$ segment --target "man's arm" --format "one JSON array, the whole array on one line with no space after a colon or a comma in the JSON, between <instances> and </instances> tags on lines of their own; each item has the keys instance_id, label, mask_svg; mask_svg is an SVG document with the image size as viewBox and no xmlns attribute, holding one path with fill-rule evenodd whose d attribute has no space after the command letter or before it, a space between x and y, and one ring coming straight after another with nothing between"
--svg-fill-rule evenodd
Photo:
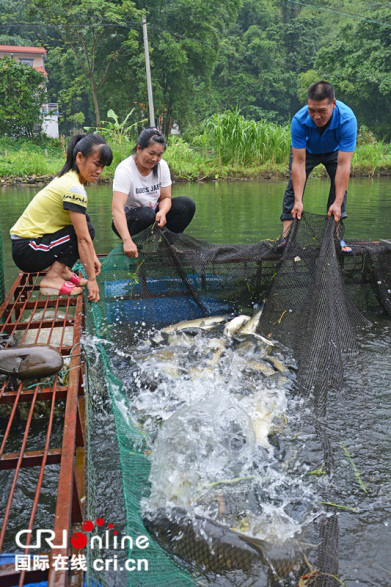
<instances>
[{"instance_id":1,"label":"man's arm","mask_svg":"<svg viewBox=\"0 0 391 587\"><path fill-rule=\"evenodd\" d=\"M346 192L349 180L352 160L354 152L348 152L338 151L338 161L335 179L335 185L336 195L334 203L330 207L328 211L328 217L334 216L335 221L338 222L341 217L341 208L345 193Z\"/></svg>"},{"instance_id":2,"label":"man's arm","mask_svg":"<svg viewBox=\"0 0 391 587\"><path fill-rule=\"evenodd\" d=\"M306 180L306 172L305 168L306 160L306 149L304 148L299 149L295 148L292 148L292 154L293 158L292 165L292 181L294 193L294 206L291 213L293 217L300 219L303 211L303 196Z\"/></svg>"},{"instance_id":3,"label":"man's arm","mask_svg":"<svg viewBox=\"0 0 391 587\"><path fill-rule=\"evenodd\" d=\"M124 193L118 191L114 191L113 196L112 204L113 222L123 242L123 248L124 254L130 257L138 257L138 252L136 244L133 241L129 232L124 209L128 196Z\"/></svg>"},{"instance_id":4,"label":"man's arm","mask_svg":"<svg viewBox=\"0 0 391 587\"><path fill-rule=\"evenodd\" d=\"M172 201L171 192L171 184L170 186L164 187L160 189L159 209L156 215L156 219L159 227L163 227L166 223L166 216L171 208Z\"/></svg>"},{"instance_id":5,"label":"man's arm","mask_svg":"<svg viewBox=\"0 0 391 587\"><path fill-rule=\"evenodd\" d=\"M70 210L69 212L71 221L76 233L78 244L78 248L80 259L85 269L87 276L88 299L95 302L99 301L99 288L96 279L96 271L95 264L96 254L88 228L86 216L84 214Z\"/></svg>"}]
</instances>

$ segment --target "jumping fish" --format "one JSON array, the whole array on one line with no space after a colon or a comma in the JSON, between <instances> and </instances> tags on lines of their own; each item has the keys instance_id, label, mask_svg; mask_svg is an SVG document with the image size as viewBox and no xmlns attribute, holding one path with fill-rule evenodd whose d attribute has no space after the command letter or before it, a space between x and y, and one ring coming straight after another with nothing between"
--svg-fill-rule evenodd
<instances>
[{"instance_id":1,"label":"jumping fish","mask_svg":"<svg viewBox=\"0 0 391 587\"><path fill-rule=\"evenodd\" d=\"M164 548L173 553L189 564L195 565L207 572L221 573L231 571L240 570L249 574L255 566L261 564L267 574L275 579L282 580L287 578L292 571L297 570L303 563L303 555L295 544L277 546L238 532L211 519L197 515L191 516L182 508L159 508L153 511L146 511L143 516L143 521L147 530Z\"/></svg>"},{"instance_id":2,"label":"jumping fish","mask_svg":"<svg viewBox=\"0 0 391 587\"><path fill-rule=\"evenodd\" d=\"M240 315L234 318L225 325L224 331L224 335L229 337L236 333L239 329L243 326L251 319L249 316L245 315Z\"/></svg>"},{"instance_id":3,"label":"jumping fish","mask_svg":"<svg viewBox=\"0 0 391 587\"><path fill-rule=\"evenodd\" d=\"M56 349L50 346L36 344L4 349L0 349L0 373L7 375L14 376L22 380L47 377L58 373L63 366L63 357Z\"/></svg>"},{"instance_id":4,"label":"jumping fish","mask_svg":"<svg viewBox=\"0 0 391 587\"><path fill-rule=\"evenodd\" d=\"M263 310L264 304L262 304L256 311L248 322L239 330L239 334L254 334L259 323Z\"/></svg>"},{"instance_id":5,"label":"jumping fish","mask_svg":"<svg viewBox=\"0 0 391 587\"><path fill-rule=\"evenodd\" d=\"M169 326L161 330L162 333L171 333L180 330L191 328L211 329L218 324L226 321L228 316L211 316L209 317L205 317L189 321L188 320L177 323Z\"/></svg>"},{"instance_id":6,"label":"jumping fish","mask_svg":"<svg viewBox=\"0 0 391 587\"><path fill-rule=\"evenodd\" d=\"M171 359L178 355L184 349L178 346L167 346L165 347L161 347L150 350L144 353L138 354L133 357L136 362L140 362L149 360L155 358L165 360Z\"/></svg>"}]
</instances>

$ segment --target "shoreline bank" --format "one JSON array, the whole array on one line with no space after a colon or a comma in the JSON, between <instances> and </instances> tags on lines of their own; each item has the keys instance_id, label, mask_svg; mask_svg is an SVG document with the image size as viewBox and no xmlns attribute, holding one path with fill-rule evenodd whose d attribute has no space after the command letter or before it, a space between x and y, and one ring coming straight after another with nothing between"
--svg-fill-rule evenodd
<instances>
[{"instance_id":1,"label":"shoreline bank","mask_svg":"<svg viewBox=\"0 0 391 587\"><path fill-rule=\"evenodd\" d=\"M169 166L173 180L177 182L242 181L260 180L271 181L284 181L288 179L289 141L285 141L283 150L279 149L279 142L275 148L269 145L269 150L263 152L260 146L254 153L248 153L243 147L241 151L232 147L230 152L220 149L203 149L186 142L181 138L170 141L164 154L164 158ZM12 139L0 136L0 186L19 185L42 185L52 180L63 166L66 153L64 139L43 141L37 143L27 139ZM358 144L353 158L351 177L372 177L391 176L391 144L380 142L362 142ZM98 183L107 183L112 182L116 166L130 155L131 147L129 143L119 145L114 143L112 147L114 157L111 167L105 169ZM324 166L317 166L310 176L315 178L328 177Z\"/></svg>"},{"instance_id":2,"label":"shoreline bank","mask_svg":"<svg viewBox=\"0 0 391 587\"><path fill-rule=\"evenodd\" d=\"M206 175L204 174L199 177L178 176L173 170L172 175L172 181L178 183L191 183L221 181L229 182L234 181L252 181L256 180L273 181L280 181L289 179L288 167L285 170L272 168L257 170L249 169L250 173L245 173L245 171L240 169L236 170L231 168L232 175L227 175L224 173L215 173L215 169L212 168L210 173ZM35 185L39 186L49 183L57 174L48 174L46 175L40 175L12 176L0 177L0 187L16 185L24 185L28 186ZM375 170L369 169L359 165L352 168L351 177L365 177L367 178L391 176L391 166L385 166ZM325 168L319 168L312 171L311 178L327 178L327 173ZM102 184L110 184L114 178L111 176L98 179L97 185Z\"/></svg>"}]
</instances>

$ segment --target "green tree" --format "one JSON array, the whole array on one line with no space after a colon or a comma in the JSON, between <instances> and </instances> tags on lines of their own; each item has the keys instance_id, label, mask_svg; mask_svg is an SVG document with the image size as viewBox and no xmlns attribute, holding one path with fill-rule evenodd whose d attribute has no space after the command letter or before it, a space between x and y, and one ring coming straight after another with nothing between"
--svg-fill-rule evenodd
<instances>
[{"instance_id":1,"label":"green tree","mask_svg":"<svg viewBox=\"0 0 391 587\"><path fill-rule=\"evenodd\" d=\"M320 74L336 86L337 97L350 105L355 112L359 121L377 132L380 136L391 139L391 8L383 8L371 12L367 20L351 21L340 26L337 37L332 44L322 47L318 52L315 65Z\"/></svg>"},{"instance_id":2,"label":"green tree","mask_svg":"<svg viewBox=\"0 0 391 587\"><path fill-rule=\"evenodd\" d=\"M0 60L0 134L14 136L26 136L30 137L40 132L41 118L41 107L45 100L46 92L45 85L46 81L43 75L28 65L23 65L12 58L5 57Z\"/></svg>"},{"instance_id":3,"label":"green tree","mask_svg":"<svg viewBox=\"0 0 391 587\"><path fill-rule=\"evenodd\" d=\"M220 97L220 110L238 106L244 115L257 119L264 118L275 120L286 121L289 111L289 89L294 82L294 75L286 66L286 57L280 20L281 16L270 0L245 0L239 14L237 22L233 24L222 43L219 58L214 77L214 81Z\"/></svg>"},{"instance_id":4,"label":"green tree","mask_svg":"<svg viewBox=\"0 0 391 587\"><path fill-rule=\"evenodd\" d=\"M113 65L119 58L122 52L126 47L137 48L136 31L129 28L127 21L136 19L141 20L141 15L135 8L134 3L130 0L119 0L111 2L110 0L27 0L31 15L39 16L42 22L50 25L55 29L61 40L61 51L72 52L77 66L75 76L83 76L88 83L92 99L96 120L96 126L100 127L101 117L100 98L99 93L108 76Z\"/></svg>"},{"instance_id":5,"label":"green tree","mask_svg":"<svg viewBox=\"0 0 391 587\"><path fill-rule=\"evenodd\" d=\"M303 72L298 75L298 84L297 95L301 104L303 105L307 103L307 94L309 86L315 82L320 81L321 77L319 73L315 69L310 69L309 71Z\"/></svg>"},{"instance_id":6,"label":"green tree","mask_svg":"<svg viewBox=\"0 0 391 587\"><path fill-rule=\"evenodd\" d=\"M48 78L49 82L48 89L52 101L58 102L61 115L61 127L63 132L71 130L73 120L72 116L77 113L83 113L85 120L95 123L95 119L90 90L89 82L83 71L80 71L76 57L71 49L66 50L63 46L52 46L48 45L48 54L45 66L48 73Z\"/></svg>"},{"instance_id":7,"label":"green tree","mask_svg":"<svg viewBox=\"0 0 391 587\"><path fill-rule=\"evenodd\" d=\"M228 0L137 0L137 7L147 13L149 39L151 50L151 61L155 104L158 115L163 119L163 128L166 133L174 119L183 127L185 123L194 120L194 112L200 88L207 89L211 81L218 55L219 46L230 24L235 21L241 1ZM140 65L138 71L139 93L137 101L145 104L147 100L144 67Z\"/></svg>"}]
</instances>

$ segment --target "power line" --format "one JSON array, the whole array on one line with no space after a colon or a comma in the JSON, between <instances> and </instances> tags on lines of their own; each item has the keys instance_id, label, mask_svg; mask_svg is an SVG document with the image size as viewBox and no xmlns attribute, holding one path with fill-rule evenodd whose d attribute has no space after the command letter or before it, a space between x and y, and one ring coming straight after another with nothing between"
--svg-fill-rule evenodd
<instances>
[{"instance_id":1,"label":"power line","mask_svg":"<svg viewBox=\"0 0 391 587\"><path fill-rule=\"evenodd\" d=\"M384 26L391 29L391 24L386 23L372 19L367 18L353 13L341 11L330 8L317 5L305 2L302 2L298 0L285 0L288 2L296 4L313 8L317 10L326 11L336 14L358 19Z\"/></svg>"},{"instance_id":2,"label":"power line","mask_svg":"<svg viewBox=\"0 0 391 587\"><path fill-rule=\"evenodd\" d=\"M60 26L67 28L82 28L87 26L96 25L106 27L110 27L131 28L136 29L137 27L141 27L141 22L131 21L122 24L118 23L106 23L94 21L90 22L85 22L72 24L66 23L19 23L0 23L0 27L9 27L13 26L20 27L43 27L56 28Z\"/></svg>"}]
</instances>

